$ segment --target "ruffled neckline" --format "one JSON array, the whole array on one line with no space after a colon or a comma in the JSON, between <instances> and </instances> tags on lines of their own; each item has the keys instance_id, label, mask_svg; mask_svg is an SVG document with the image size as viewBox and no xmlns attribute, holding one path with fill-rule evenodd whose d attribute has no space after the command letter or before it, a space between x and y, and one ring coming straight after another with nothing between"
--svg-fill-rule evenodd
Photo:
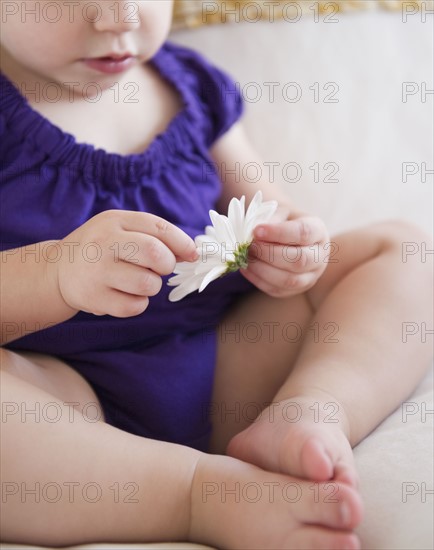
<instances>
[{"instance_id":1,"label":"ruffled neckline","mask_svg":"<svg viewBox=\"0 0 434 550\"><path fill-rule=\"evenodd\" d=\"M173 86L182 99L183 105L181 109L169 123L164 131L156 136L142 153L123 155L116 153L110 153L105 150L83 142L78 142L74 136L64 131L31 107L27 100L4 74L0 71L1 101L5 125L11 128L21 136L23 140L32 142L35 148L44 153L50 162L86 172L90 172L95 176L110 175L112 180L121 178L132 183L143 177L157 175L174 157L174 153L184 153L190 148L194 147L194 135L191 131L191 127L198 118L198 108L191 91L180 73L182 69L170 51L175 46L165 43L149 62L169 84Z\"/></svg>"}]
</instances>

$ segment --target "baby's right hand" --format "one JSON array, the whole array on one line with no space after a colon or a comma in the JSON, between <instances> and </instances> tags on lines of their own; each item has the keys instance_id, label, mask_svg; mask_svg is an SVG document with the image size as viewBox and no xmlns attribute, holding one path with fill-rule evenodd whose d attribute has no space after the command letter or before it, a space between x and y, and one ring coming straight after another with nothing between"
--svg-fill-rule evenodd
<instances>
[{"instance_id":1,"label":"baby's right hand","mask_svg":"<svg viewBox=\"0 0 434 550\"><path fill-rule=\"evenodd\" d=\"M128 317L140 314L148 307L149 297L157 294L162 286L161 276L172 273L177 261L194 261L197 257L194 241L179 228L159 217L146 213L118 210L109 210L95 216L59 242L62 247L61 260L47 265L57 270L56 274L59 290L65 302L69 307L97 315L111 315L117 317Z\"/></svg>"}]
</instances>

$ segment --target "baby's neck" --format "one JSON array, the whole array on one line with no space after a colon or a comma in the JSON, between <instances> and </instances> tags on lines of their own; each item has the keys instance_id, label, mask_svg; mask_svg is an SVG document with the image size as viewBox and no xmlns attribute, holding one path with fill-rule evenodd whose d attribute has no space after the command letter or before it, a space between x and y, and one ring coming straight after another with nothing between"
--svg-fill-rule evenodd
<instances>
[{"instance_id":1,"label":"baby's neck","mask_svg":"<svg viewBox=\"0 0 434 550\"><path fill-rule=\"evenodd\" d=\"M124 155L142 153L153 140L157 134L162 133L182 108L182 100L170 84L166 82L151 64L137 65L117 79L114 85L106 89L89 83L86 94L77 94L71 85L63 85L32 73L12 63L5 57L4 72L26 98L32 108L59 128L75 137L77 142L86 143L113 153Z\"/></svg>"}]
</instances>

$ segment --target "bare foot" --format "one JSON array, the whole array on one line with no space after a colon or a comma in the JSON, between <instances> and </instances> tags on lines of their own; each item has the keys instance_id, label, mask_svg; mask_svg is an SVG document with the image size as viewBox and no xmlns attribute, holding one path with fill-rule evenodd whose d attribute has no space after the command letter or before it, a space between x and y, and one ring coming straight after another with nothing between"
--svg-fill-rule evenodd
<instances>
[{"instance_id":1,"label":"bare foot","mask_svg":"<svg viewBox=\"0 0 434 550\"><path fill-rule=\"evenodd\" d=\"M232 438L227 449L228 455L256 465L266 470L288 474L317 481L336 480L358 487L358 479L351 447L348 438L348 422L343 408L334 400L321 399L304 396L300 396L272 404L266 408L253 424Z\"/></svg>"},{"instance_id":2,"label":"bare foot","mask_svg":"<svg viewBox=\"0 0 434 550\"><path fill-rule=\"evenodd\" d=\"M352 531L362 519L362 504L357 492L347 484L337 483L315 483L280 474L271 473L233 458L222 456L205 455L198 462L192 486L192 502L189 540L215 546L224 549L274 550L283 549L335 549L360 549L359 539Z\"/></svg>"}]
</instances>

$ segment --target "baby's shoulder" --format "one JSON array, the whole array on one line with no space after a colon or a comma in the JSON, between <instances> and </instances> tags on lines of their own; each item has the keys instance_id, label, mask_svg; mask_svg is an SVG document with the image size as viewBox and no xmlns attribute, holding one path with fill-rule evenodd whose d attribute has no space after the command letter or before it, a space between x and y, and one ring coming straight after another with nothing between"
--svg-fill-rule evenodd
<instances>
[{"instance_id":1,"label":"baby's shoulder","mask_svg":"<svg viewBox=\"0 0 434 550\"><path fill-rule=\"evenodd\" d=\"M179 45L172 42L166 42L157 55L155 60L160 70L170 76L190 102L195 104L196 109L210 124L208 139L208 146L221 136L241 115L243 111L243 103L238 82L224 70L208 59L204 55L184 46Z\"/></svg>"}]
</instances>

